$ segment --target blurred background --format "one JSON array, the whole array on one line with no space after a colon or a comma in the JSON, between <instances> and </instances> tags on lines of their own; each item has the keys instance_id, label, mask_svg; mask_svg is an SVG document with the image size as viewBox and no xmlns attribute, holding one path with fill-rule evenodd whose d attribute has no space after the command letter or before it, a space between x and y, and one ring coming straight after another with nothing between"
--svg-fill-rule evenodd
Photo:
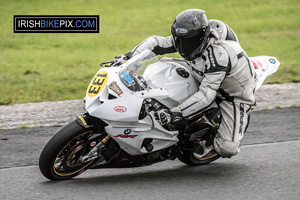
<instances>
[{"instance_id":1,"label":"blurred background","mask_svg":"<svg viewBox=\"0 0 300 200\"><path fill-rule=\"evenodd\" d=\"M169 36L171 26L176 16L185 9L197 8L205 10L208 19L218 19L228 24L236 33L243 48L250 57L262 55L274 56L278 58L281 64L278 72L269 79L266 83L300 82L300 4L299 0L257 0L247 1L225 0L214 1L192 0L155 0L149 1L129 0L125 1L107 0L67 0L63 1L57 0L48 1L40 0L0 0L0 94L0 105L30 102L52 101L78 99L84 98L86 89L90 81L99 68L98 63L112 60L115 55L126 53L131 50L138 44L151 35ZM13 15L100 15L100 33L13 33ZM179 57L176 53L168 56Z\"/></svg>"}]
</instances>

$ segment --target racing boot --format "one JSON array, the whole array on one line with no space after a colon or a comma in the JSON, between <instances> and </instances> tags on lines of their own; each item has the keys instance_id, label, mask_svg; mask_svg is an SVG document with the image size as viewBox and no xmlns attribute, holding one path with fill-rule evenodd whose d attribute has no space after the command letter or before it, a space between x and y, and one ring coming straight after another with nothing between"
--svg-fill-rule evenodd
<instances>
[{"instance_id":1,"label":"racing boot","mask_svg":"<svg viewBox=\"0 0 300 200\"><path fill-rule=\"evenodd\" d=\"M197 142L194 147L193 152L194 152L194 156L199 159L203 159L207 158L207 159L212 157L216 155L217 154L215 150L214 149L213 145L211 145L207 146L206 143L208 143L204 140L200 140L202 141Z\"/></svg>"},{"instance_id":2,"label":"racing boot","mask_svg":"<svg viewBox=\"0 0 300 200\"><path fill-rule=\"evenodd\" d=\"M207 133L203 140L198 141L195 145L193 151L196 158L204 160L204 159L208 159L217 155L218 155L216 151L214 150L213 143L216 134L216 130L212 130L208 133Z\"/></svg>"}]
</instances>

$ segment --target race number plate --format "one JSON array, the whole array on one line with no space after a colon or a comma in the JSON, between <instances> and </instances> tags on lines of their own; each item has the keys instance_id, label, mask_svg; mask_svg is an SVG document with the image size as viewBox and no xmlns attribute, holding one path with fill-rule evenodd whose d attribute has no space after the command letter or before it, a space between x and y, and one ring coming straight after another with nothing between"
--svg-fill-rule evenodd
<instances>
[{"instance_id":1,"label":"race number plate","mask_svg":"<svg viewBox=\"0 0 300 200\"><path fill-rule=\"evenodd\" d=\"M87 89L87 94L91 97L93 97L100 93L105 86L107 82L108 78L108 72L104 71L101 71L96 74L90 83Z\"/></svg>"}]
</instances>

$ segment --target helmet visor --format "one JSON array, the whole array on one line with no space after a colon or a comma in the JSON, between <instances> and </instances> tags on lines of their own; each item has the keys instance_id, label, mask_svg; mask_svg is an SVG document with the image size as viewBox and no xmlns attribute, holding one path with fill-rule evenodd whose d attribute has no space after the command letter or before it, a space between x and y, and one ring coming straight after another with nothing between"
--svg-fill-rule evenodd
<instances>
[{"instance_id":1,"label":"helmet visor","mask_svg":"<svg viewBox=\"0 0 300 200\"><path fill-rule=\"evenodd\" d=\"M182 38L175 36L174 35L175 47L176 49L180 55L186 59L188 59L201 45L203 41L203 38L202 41L200 35L196 35L196 36L188 38Z\"/></svg>"}]
</instances>

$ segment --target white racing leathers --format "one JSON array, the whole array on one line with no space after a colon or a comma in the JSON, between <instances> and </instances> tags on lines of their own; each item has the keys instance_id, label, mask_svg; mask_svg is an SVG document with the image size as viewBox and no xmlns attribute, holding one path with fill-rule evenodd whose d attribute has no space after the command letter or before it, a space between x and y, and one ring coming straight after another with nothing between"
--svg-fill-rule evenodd
<instances>
[{"instance_id":1,"label":"white racing leathers","mask_svg":"<svg viewBox=\"0 0 300 200\"><path fill-rule=\"evenodd\" d=\"M236 36L229 26L218 20L209 20L211 35L208 45L203 55L192 61L188 61L188 68L192 71L194 76L200 83L199 91L184 102L179 107L184 117L203 111L209 107L213 102L217 102L222 115L221 123L214 141L214 148L222 157L229 157L238 153L240 148L240 143L247 128L250 118L251 106L255 105L255 99L254 95L255 85L255 71L246 54L240 45ZM159 55L175 52L172 36L167 37L151 36L133 49L132 54L134 55L138 54L144 50L148 49Z\"/></svg>"}]
</instances>

